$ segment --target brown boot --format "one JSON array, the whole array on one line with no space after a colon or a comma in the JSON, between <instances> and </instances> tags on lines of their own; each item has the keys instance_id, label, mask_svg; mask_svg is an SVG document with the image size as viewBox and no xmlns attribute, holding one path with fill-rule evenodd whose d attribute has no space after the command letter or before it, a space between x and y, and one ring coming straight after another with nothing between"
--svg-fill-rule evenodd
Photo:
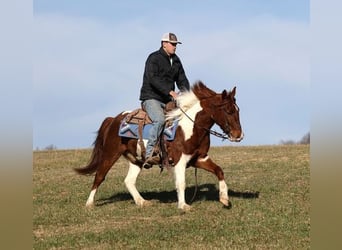
<instances>
[{"instance_id":1,"label":"brown boot","mask_svg":"<svg viewBox=\"0 0 342 250\"><path fill-rule=\"evenodd\" d=\"M148 157L145 161L143 165L144 168L148 169L152 167L153 165L158 164L160 163L160 159L159 155L155 155L155 156Z\"/></svg>"}]
</instances>

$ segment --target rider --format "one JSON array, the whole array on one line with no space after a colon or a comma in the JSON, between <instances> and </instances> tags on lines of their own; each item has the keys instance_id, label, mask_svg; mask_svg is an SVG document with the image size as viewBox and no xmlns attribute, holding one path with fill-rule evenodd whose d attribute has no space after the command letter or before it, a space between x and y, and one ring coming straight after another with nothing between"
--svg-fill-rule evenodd
<instances>
[{"instance_id":1,"label":"rider","mask_svg":"<svg viewBox=\"0 0 342 250\"><path fill-rule=\"evenodd\" d=\"M143 82L140 93L140 99L142 102L142 107L148 114L152 121L152 126L148 134L148 140L146 148L146 159L143 165L144 168L150 168L154 164L158 164L160 160L158 155L153 155L153 151L164 126L165 120L164 109L166 104L176 98L177 94L175 91L175 83L181 92L190 90L190 86L181 62L179 58L175 53L177 44L181 44L174 33L164 33L161 39L161 45L160 49L150 54L146 60L143 78Z\"/></svg>"}]
</instances>

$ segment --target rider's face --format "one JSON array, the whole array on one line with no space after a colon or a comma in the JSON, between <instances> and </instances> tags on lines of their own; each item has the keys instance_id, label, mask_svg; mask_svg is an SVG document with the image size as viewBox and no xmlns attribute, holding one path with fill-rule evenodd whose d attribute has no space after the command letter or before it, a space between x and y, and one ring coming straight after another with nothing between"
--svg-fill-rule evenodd
<instances>
[{"instance_id":1,"label":"rider's face","mask_svg":"<svg viewBox=\"0 0 342 250\"><path fill-rule=\"evenodd\" d=\"M168 55L172 55L175 54L176 50L177 43L163 42L163 47L166 52Z\"/></svg>"}]
</instances>

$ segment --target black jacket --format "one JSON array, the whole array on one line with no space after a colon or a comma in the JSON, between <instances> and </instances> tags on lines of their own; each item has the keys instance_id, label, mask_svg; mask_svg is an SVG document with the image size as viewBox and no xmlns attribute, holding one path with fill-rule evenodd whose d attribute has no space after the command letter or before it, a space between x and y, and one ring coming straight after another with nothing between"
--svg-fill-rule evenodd
<instances>
[{"instance_id":1,"label":"black jacket","mask_svg":"<svg viewBox=\"0 0 342 250\"><path fill-rule=\"evenodd\" d=\"M143 82L140 93L140 100L143 101L149 99L155 99L165 103L169 102L173 98L168 94L171 90L175 91L175 83L176 81L177 87L180 91L185 91L190 89L189 82L186 76L181 62L178 56L175 54L171 56L172 60L172 67L170 62L170 58L162 48L150 54L146 61L145 65L145 69L143 78Z\"/></svg>"}]
</instances>

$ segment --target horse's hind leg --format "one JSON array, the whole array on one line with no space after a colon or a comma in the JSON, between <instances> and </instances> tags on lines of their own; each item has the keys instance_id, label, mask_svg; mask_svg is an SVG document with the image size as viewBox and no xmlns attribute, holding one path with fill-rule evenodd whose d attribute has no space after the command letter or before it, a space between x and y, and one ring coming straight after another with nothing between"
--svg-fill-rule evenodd
<instances>
[{"instance_id":1,"label":"horse's hind leg","mask_svg":"<svg viewBox=\"0 0 342 250\"><path fill-rule=\"evenodd\" d=\"M228 187L226 183L224 178L224 174L222 168L213 162L208 156L202 158L198 158L196 162L195 163L195 167L203 169L208 171L216 175L218 179L219 183L219 199L221 203L225 206L229 206Z\"/></svg>"},{"instance_id":2,"label":"horse's hind leg","mask_svg":"<svg viewBox=\"0 0 342 250\"><path fill-rule=\"evenodd\" d=\"M101 164L99 168L97 169L93 184L92 188L86 203L86 207L90 207L94 206L94 198L98 188L105 179L106 176L108 172L115 162L120 158L121 154L120 152L109 159L104 159Z\"/></svg>"},{"instance_id":3,"label":"horse's hind leg","mask_svg":"<svg viewBox=\"0 0 342 250\"><path fill-rule=\"evenodd\" d=\"M129 165L129 169L126 177L124 181L127 188L133 198L135 202L138 206L145 206L150 204L148 200L147 202L140 194L136 188L136 180L138 176L141 171L141 168L138 166L130 162Z\"/></svg>"}]
</instances>

